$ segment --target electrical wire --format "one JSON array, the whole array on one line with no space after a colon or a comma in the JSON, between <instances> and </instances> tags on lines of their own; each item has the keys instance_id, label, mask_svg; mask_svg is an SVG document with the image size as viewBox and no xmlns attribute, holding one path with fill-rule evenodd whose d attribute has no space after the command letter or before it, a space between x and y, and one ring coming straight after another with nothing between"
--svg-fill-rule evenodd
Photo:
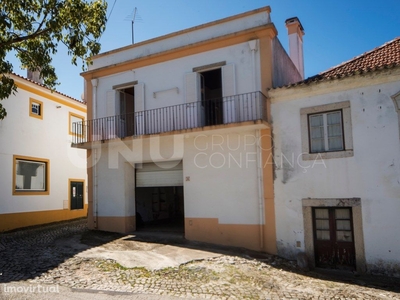
<instances>
[{"instance_id":1,"label":"electrical wire","mask_svg":"<svg viewBox=\"0 0 400 300\"><path fill-rule=\"evenodd\" d=\"M109 14L107 18L106 24L106 26L110 18L114 8L117 1L118 0L115 0L113 4ZM103 35L101 35L98 40L99 43L100 41L100 40Z\"/></svg>"}]
</instances>

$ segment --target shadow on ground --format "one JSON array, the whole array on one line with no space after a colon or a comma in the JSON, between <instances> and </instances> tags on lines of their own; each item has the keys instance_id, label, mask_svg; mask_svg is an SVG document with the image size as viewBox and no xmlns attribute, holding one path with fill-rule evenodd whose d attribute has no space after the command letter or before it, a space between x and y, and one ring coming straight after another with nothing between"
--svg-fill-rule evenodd
<instances>
[{"instance_id":1,"label":"shadow on ground","mask_svg":"<svg viewBox=\"0 0 400 300\"><path fill-rule=\"evenodd\" d=\"M87 220L86 218L77 220L61 222L26 228L0 234L0 283L6 283L15 281L32 279L48 271L57 267L70 258L83 251L121 237L120 235L108 234L99 232L95 234L97 236L96 243L78 243L68 244L64 242L72 238L79 239L83 235L90 233L87 227Z\"/></svg>"},{"instance_id":2,"label":"shadow on ground","mask_svg":"<svg viewBox=\"0 0 400 300\"><path fill-rule=\"evenodd\" d=\"M125 262L131 260L135 260L135 264L139 264L145 260L149 260L149 252L156 252L155 257L164 256L160 261L167 264L181 263L223 255L238 256L250 260L256 260L267 264L271 267L317 279L344 283L373 288L393 292L400 292L400 279L369 275L363 275L357 276L350 272L338 272L318 269L306 272L298 268L295 263L275 256L240 248L224 246L186 240L181 233L155 232L138 231L130 235L126 235L97 231L87 230L85 219L77 220L21 230L14 232L0 234L0 283L32 279L58 266L73 256L94 257L101 254L103 258L109 255L124 255ZM160 263L154 259L155 264Z\"/></svg>"}]
</instances>

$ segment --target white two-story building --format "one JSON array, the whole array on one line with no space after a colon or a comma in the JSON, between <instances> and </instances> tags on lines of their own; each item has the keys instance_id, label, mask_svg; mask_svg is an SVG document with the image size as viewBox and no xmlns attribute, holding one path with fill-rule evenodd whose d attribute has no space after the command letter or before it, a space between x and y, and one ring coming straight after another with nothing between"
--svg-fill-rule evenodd
<instances>
[{"instance_id":1,"label":"white two-story building","mask_svg":"<svg viewBox=\"0 0 400 300\"><path fill-rule=\"evenodd\" d=\"M286 53L277 38L277 31L270 18L270 7L259 9L177 32L95 56L89 70L82 74L85 79L88 110L88 121L77 123L75 147L88 149L89 187L89 228L120 232L133 232L141 225L158 224L160 230L177 226L187 239L238 246L275 253L276 249L270 110L265 94L269 88L299 81L303 78L302 46L303 28L297 18L287 19L293 62Z\"/></svg>"},{"instance_id":2,"label":"white two-story building","mask_svg":"<svg viewBox=\"0 0 400 300\"><path fill-rule=\"evenodd\" d=\"M77 134L72 126L73 122L86 120L86 104L60 93L52 91L41 84L37 72L28 72L28 78L10 74L18 88L16 93L3 100L2 104L7 111L7 116L0 123L0 232L18 228L49 223L83 217L87 216L87 192L86 150L71 148L73 134Z\"/></svg>"}]
</instances>

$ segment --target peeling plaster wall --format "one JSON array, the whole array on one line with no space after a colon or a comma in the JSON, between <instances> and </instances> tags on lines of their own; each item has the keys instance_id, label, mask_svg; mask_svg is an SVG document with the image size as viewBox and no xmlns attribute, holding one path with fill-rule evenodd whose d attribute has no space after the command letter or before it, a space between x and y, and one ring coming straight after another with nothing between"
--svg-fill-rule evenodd
<instances>
[{"instance_id":1,"label":"peeling plaster wall","mask_svg":"<svg viewBox=\"0 0 400 300\"><path fill-rule=\"evenodd\" d=\"M279 255L293 260L297 253L304 251L304 231L302 205L302 198L351 198L356 197L361 199L362 217L366 265L368 272L400 276L400 235L396 233L400 227L400 150L398 117L391 96L400 91L400 75L397 81L373 85L365 79L323 83L319 86L303 87L301 92L318 95L301 97L291 100L284 100L281 95L279 101L274 101L274 96L279 95L279 91L272 93L272 109L275 152L275 208L277 224L277 245ZM300 115L301 108L333 103L350 100L354 153L352 157L328 159L321 161L303 160L301 155L302 149ZM342 84L342 92L336 88Z\"/></svg>"}]
</instances>

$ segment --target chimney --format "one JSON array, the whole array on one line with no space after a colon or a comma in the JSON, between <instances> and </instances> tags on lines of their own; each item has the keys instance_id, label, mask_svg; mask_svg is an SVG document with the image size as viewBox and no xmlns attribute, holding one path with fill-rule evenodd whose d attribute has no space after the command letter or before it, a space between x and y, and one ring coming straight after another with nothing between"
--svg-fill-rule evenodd
<instances>
[{"instance_id":1,"label":"chimney","mask_svg":"<svg viewBox=\"0 0 400 300\"><path fill-rule=\"evenodd\" d=\"M40 84L43 84L43 81L41 77L40 76L40 71L36 70L38 71L33 71L28 69L27 72L27 77L28 79Z\"/></svg>"},{"instance_id":2,"label":"chimney","mask_svg":"<svg viewBox=\"0 0 400 300\"><path fill-rule=\"evenodd\" d=\"M285 23L288 30L289 42L289 51L290 57L292 61L301 75L302 79L304 79L304 68L303 45L303 41L304 29L300 21L297 17L286 19Z\"/></svg>"}]
</instances>

